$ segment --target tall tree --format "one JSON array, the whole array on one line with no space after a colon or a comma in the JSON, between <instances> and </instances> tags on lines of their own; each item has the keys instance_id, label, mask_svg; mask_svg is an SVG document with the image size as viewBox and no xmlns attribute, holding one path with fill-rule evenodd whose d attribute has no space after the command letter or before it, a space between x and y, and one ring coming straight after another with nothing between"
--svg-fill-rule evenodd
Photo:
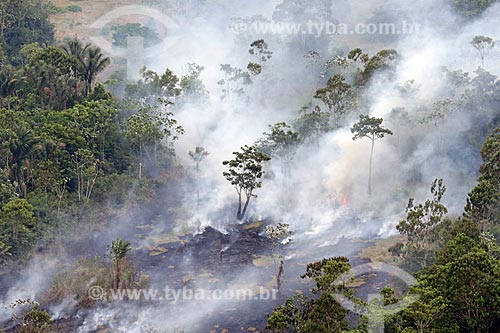
<instances>
[{"instance_id":1,"label":"tall tree","mask_svg":"<svg viewBox=\"0 0 500 333\"><path fill-rule=\"evenodd\" d=\"M371 117L367 115L360 115L359 121L352 126L351 131L354 135L353 140L356 140L364 138L368 138L371 142L371 146L369 168L368 190L368 194L371 195L372 193L372 166L374 147L375 141L385 137L385 135L393 135L392 131L381 126L383 119L379 118Z\"/></svg>"},{"instance_id":2,"label":"tall tree","mask_svg":"<svg viewBox=\"0 0 500 333\"><path fill-rule=\"evenodd\" d=\"M484 68L484 66L485 58L490 51L495 47L495 41L490 37L479 35L473 38L471 42L471 45L476 49L480 56L481 60L482 68Z\"/></svg>"},{"instance_id":3,"label":"tall tree","mask_svg":"<svg viewBox=\"0 0 500 333\"><path fill-rule=\"evenodd\" d=\"M224 73L224 78L218 81L217 83L221 88L222 93L221 100L226 100L232 102L234 97L242 97L244 94L244 85L250 85L252 81L249 73L244 71L240 68L231 66L230 64L220 64L220 71Z\"/></svg>"},{"instance_id":4,"label":"tall tree","mask_svg":"<svg viewBox=\"0 0 500 333\"><path fill-rule=\"evenodd\" d=\"M104 56L99 47L89 47L84 50L83 67L83 74L85 86L85 96L88 96L92 90L97 75L103 71L111 62L110 58Z\"/></svg>"},{"instance_id":5,"label":"tall tree","mask_svg":"<svg viewBox=\"0 0 500 333\"><path fill-rule=\"evenodd\" d=\"M436 227L442 222L443 218L448 211L446 207L441 202L446 190L442 179L435 179L431 186L431 193L434 198L426 200L423 204L415 204L413 198L410 198L406 209L406 218L399 223L396 228L403 235L408 239L404 249L404 255L408 268L415 270L424 268L430 263L433 252L432 243L435 238L434 231ZM417 262L414 266L410 261Z\"/></svg>"},{"instance_id":6,"label":"tall tree","mask_svg":"<svg viewBox=\"0 0 500 333\"><path fill-rule=\"evenodd\" d=\"M21 127L15 130L14 136L10 138L8 145L10 152L11 160L10 164L14 181L17 182L19 195L23 198L27 195L26 181L30 171L30 164L29 159L33 153L34 147L37 141L32 131L32 130Z\"/></svg>"},{"instance_id":7,"label":"tall tree","mask_svg":"<svg viewBox=\"0 0 500 333\"><path fill-rule=\"evenodd\" d=\"M343 76L336 74L328 80L326 86L317 90L314 96L314 98L321 100L328 109L333 119L333 129L337 129L340 116L348 112L349 108L353 104L354 93L351 86L345 82L345 78Z\"/></svg>"},{"instance_id":8,"label":"tall tree","mask_svg":"<svg viewBox=\"0 0 500 333\"><path fill-rule=\"evenodd\" d=\"M293 131L292 127L283 122L282 122L269 126L271 132L265 132L263 138L257 142L258 148L275 159L276 156L281 162L281 170L285 176L289 176L289 165L293 160L297 146L299 142L299 137L298 133Z\"/></svg>"},{"instance_id":9,"label":"tall tree","mask_svg":"<svg viewBox=\"0 0 500 333\"><path fill-rule=\"evenodd\" d=\"M209 152L205 150L205 148L197 146L194 151L189 151L188 153L194 163L198 179L197 180L197 207L199 207L200 201L200 191L199 186L200 186L199 182L201 181L200 178L200 165L203 160L209 155Z\"/></svg>"},{"instance_id":10,"label":"tall tree","mask_svg":"<svg viewBox=\"0 0 500 333\"><path fill-rule=\"evenodd\" d=\"M70 56L73 61L72 70L73 76L77 78L83 83L85 79L84 72L85 74L85 54L90 46L91 48L91 44L83 44L80 40L76 38L71 38L73 39L66 40L62 47L65 52ZM75 91L78 91L78 82L76 82Z\"/></svg>"},{"instance_id":11,"label":"tall tree","mask_svg":"<svg viewBox=\"0 0 500 333\"><path fill-rule=\"evenodd\" d=\"M251 73L255 75L259 75L262 71L263 65L266 62L271 59L273 52L268 49L268 44L262 39L252 42L250 46L249 53L256 58L257 63L251 61L248 65L247 68Z\"/></svg>"},{"instance_id":12,"label":"tall tree","mask_svg":"<svg viewBox=\"0 0 500 333\"><path fill-rule=\"evenodd\" d=\"M234 186L238 195L238 202L237 219L242 220L245 215L251 198L256 196L254 190L261 187L262 183L260 180L264 174L263 163L270 160L271 157L260 151L254 146L243 146L239 152L233 152L234 158L230 160L223 161L223 165L227 166L228 170L223 172L223 176ZM243 196L245 196L245 201L243 205Z\"/></svg>"},{"instance_id":13,"label":"tall tree","mask_svg":"<svg viewBox=\"0 0 500 333\"><path fill-rule=\"evenodd\" d=\"M189 155L193 161L195 165L196 172L199 173L200 169L200 165L203 160L209 155L209 153L205 148L197 146L194 151L189 151Z\"/></svg>"}]
</instances>

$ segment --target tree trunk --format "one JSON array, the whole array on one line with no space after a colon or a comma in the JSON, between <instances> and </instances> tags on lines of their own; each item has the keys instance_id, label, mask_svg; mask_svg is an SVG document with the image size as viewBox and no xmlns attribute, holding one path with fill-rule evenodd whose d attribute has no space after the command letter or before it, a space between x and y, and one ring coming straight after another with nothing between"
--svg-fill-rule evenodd
<instances>
[{"instance_id":1,"label":"tree trunk","mask_svg":"<svg viewBox=\"0 0 500 333\"><path fill-rule=\"evenodd\" d=\"M238 198L238 205L237 218L238 220L242 220L243 215L242 214L242 205L241 192L238 192L239 197Z\"/></svg>"},{"instance_id":2,"label":"tree trunk","mask_svg":"<svg viewBox=\"0 0 500 333\"><path fill-rule=\"evenodd\" d=\"M375 140L373 138L372 140L371 151L370 155L369 170L368 190L368 194L371 195L372 193L372 164L373 158L374 144Z\"/></svg>"},{"instance_id":3,"label":"tree trunk","mask_svg":"<svg viewBox=\"0 0 500 333\"><path fill-rule=\"evenodd\" d=\"M246 196L246 201L242 211L238 214L238 220L242 221L244 216L245 216L247 208L248 207L251 196L251 193ZM241 208L241 200L240 202L240 210Z\"/></svg>"},{"instance_id":4,"label":"tree trunk","mask_svg":"<svg viewBox=\"0 0 500 333\"><path fill-rule=\"evenodd\" d=\"M285 261L281 260L277 276L277 288L279 293L281 289L282 280L282 276L284 272L284 262Z\"/></svg>"},{"instance_id":5,"label":"tree trunk","mask_svg":"<svg viewBox=\"0 0 500 333\"><path fill-rule=\"evenodd\" d=\"M115 284L115 288L118 289L119 289L120 283L120 279L121 271L120 267L119 258L116 262L116 269Z\"/></svg>"}]
</instances>

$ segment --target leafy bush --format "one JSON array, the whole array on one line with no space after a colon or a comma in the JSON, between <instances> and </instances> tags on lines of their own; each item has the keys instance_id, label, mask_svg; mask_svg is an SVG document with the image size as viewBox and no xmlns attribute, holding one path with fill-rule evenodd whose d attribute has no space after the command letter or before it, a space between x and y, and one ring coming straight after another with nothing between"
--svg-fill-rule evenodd
<instances>
[{"instance_id":1,"label":"leafy bush","mask_svg":"<svg viewBox=\"0 0 500 333\"><path fill-rule=\"evenodd\" d=\"M93 258L84 258L79 260L74 267L56 275L52 285L43 297L43 301L52 304L60 303L67 297L75 294L75 298L82 307L91 307L97 301L89 296L89 287L97 286L106 291L114 288L115 274L113 265L101 257L95 257ZM122 279L120 287L125 289L130 288L144 288L148 285L145 276L139 276L133 267L130 263L125 262L120 273Z\"/></svg>"}]
</instances>

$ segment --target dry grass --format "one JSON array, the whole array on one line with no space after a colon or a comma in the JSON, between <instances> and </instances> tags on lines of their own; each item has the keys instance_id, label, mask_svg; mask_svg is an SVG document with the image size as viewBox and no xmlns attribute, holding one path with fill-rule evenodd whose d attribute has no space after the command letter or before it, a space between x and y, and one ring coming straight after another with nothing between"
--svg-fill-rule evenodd
<instances>
[{"instance_id":1,"label":"dry grass","mask_svg":"<svg viewBox=\"0 0 500 333\"><path fill-rule=\"evenodd\" d=\"M257 221L250 224L245 224L242 228L243 230L260 229L264 222L262 221Z\"/></svg>"},{"instance_id":2,"label":"dry grass","mask_svg":"<svg viewBox=\"0 0 500 333\"><path fill-rule=\"evenodd\" d=\"M395 236L385 239L377 240L373 246L365 248L357 257L364 259L369 259L373 262L384 262L390 264L400 264L401 259L392 255L388 249L398 243L403 241L403 237L399 236Z\"/></svg>"},{"instance_id":3,"label":"dry grass","mask_svg":"<svg viewBox=\"0 0 500 333\"><path fill-rule=\"evenodd\" d=\"M172 232L173 233L167 233L156 235L149 237L152 243L153 243L157 245L163 245L175 242L180 242L179 235L178 235Z\"/></svg>"},{"instance_id":4,"label":"dry grass","mask_svg":"<svg viewBox=\"0 0 500 333\"><path fill-rule=\"evenodd\" d=\"M100 17L106 13L118 7L136 4L140 4L140 1L136 0L85 0L76 2L68 0L50 0L54 5L61 8L65 8L70 5L77 5L82 8L82 12L72 13L73 12L68 12L52 14L50 17L51 22L55 25L56 31L56 37L59 41L67 37L77 37L86 41L89 42L88 38L91 34L91 30L89 26Z\"/></svg>"},{"instance_id":5,"label":"dry grass","mask_svg":"<svg viewBox=\"0 0 500 333\"><path fill-rule=\"evenodd\" d=\"M149 255L152 256L156 256L164 254L169 251L168 250L168 249L162 247L148 246L147 245L147 249L150 251Z\"/></svg>"},{"instance_id":6,"label":"dry grass","mask_svg":"<svg viewBox=\"0 0 500 333\"><path fill-rule=\"evenodd\" d=\"M274 263L274 258L271 256L260 256L253 259L253 265L257 267L266 267L264 268L271 267Z\"/></svg>"}]
</instances>

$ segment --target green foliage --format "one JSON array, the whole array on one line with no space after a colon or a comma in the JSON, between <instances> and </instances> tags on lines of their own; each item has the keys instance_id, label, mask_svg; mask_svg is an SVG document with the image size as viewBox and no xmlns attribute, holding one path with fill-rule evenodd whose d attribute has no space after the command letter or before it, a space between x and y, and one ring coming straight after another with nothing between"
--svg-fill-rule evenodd
<instances>
[{"instance_id":1,"label":"green foliage","mask_svg":"<svg viewBox=\"0 0 500 333\"><path fill-rule=\"evenodd\" d=\"M159 43L160 40L156 32L148 27L142 25L138 23L127 23L125 24L115 25L111 27L113 43L113 45L120 47L127 47L127 37L142 37L144 40L144 47L148 47Z\"/></svg>"},{"instance_id":2,"label":"green foliage","mask_svg":"<svg viewBox=\"0 0 500 333\"><path fill-rule=\"evenodd\" d=\"M490 331L498 318L499 300L500 291L498 285L500 274L498 261L491 256L485 246L460 233L449 242L443 251L439 253L435 267L422 277L423 280L440 289L445 296L452 304L453 318L457 318L459 325L467 331Z\"/></svg>"},{"instance_id":3,"label":"green foliage","mask_svg":"<svg viewBox=\"0 0 500 333\"><path fill-rule=\"evenodd\" d=\"M345 78L337 73L327 81L326 87L318 89L315 94L314 98L321 100L328 109L333 119L333 128L335 129L339 127L338 121L340 117L348 112L351 105L352 107L354 96L354 92L351 86L345 82Z\"/></svg>"},{"instance_id":4,"label":"green foliage","mask_svg":"<svg viewBox=\"0 0 500 333\"><path fill-rule=\"evenodd\" d=\"M0 264L4 264L8 257L12 255L10 252L9 252L12 247L13 246L9 246L4 243L0 241Z\"/></svg>"},{"instance_id":5,"label":"green foliage","mask_svg":"<svg viewBox=\"0 0 500 333\"><path fill-rule=\"evenodd\" d=\"M181 93L181 89L179 85L180 80L170 69L166 69L164 73L160 75L153 71L148 70L144 67L141 71L142 76L142 80L135 83L129 83L125 88L125 94L127 98L133 101L140 106L145 107L151 105L155 106L159 104L173 104L173 102ZM185 80L184 82L185 86L189 85ZM195 75L197 74L192 72L191 75ZM191 79L195 80L196 79L191 76Z\"/></svg>"},{"instance_id":6,"label":"green foliage","mask_svg":"<svg viewBox=\"0 0 500 333\"><path fill-rule=\"evenodd\" d=\"M262 65L251 62L247 65L247 67L248 71L252 74L254 75L258 75L262 73Z\"/></svg>"},{"instance_id":7,"label":"green foliage","mask_svg":"<svg viewBox=\"0 0 500 333\"><path fill-rule=\"evenodd\" d=\"M393 135L392 131L381 127L383 120L382 118L376 118L370 117L366 115L361 115L358 122L354 124L350 131L354 134L353 140L359 140L357 139L367 138L373 141L383 138L387 135Z\"/></svg>"},{"instance_id":8,"label":"green foliage","mask_svg":"<svg viewBox=\"0 0 500 333\"><path fill-rule=\"evenodd\" d=\"M482 230L489 227L493 224L497 224L500 219L500 138L500 129L496 129L486 140L482 149L481 154L483 158L483 163L480 168L480 173L479 182L473 190L469 194L465 210L465 215L475 221Z\"/></svg>"},{"instance_id":9,"label":"green foliage","mask_svg":"<svg viewBox=\"0 0 500 333\"><path fill-rule=\"evenodd\" d=\"M18 255L25 253L29 249L29 245L33 237L33 228L36 223L36 219L34 217L34 207L25 199L13 199L2 206L0 214L0 221L1 229L0 240L4 243L4 247L9 247L9 252Z\"/></svg>"},{"instance_id":10,"label":"green foliage","mask_svg":"<svg viewBox=\"0 0 500 333\"><path fill-rule=\"evenodd\" d=\"M451 0L451 3L456 11L460 14L466 18L474 18L478 16L491 5L497 1L495 0Z\"/></svg>"},{"instance_id":11,"label":"green foliage","mask_svg":"<svg viewBox=\"0 0 500 333\"><path fill-rule=\"evenodd\" d=\"M24 68L24 73L29 79L30 84L25 88L37 94L41 108L49 107L61 110L74 103L78 98L77 92L73 92L71 88L77 86L77 78L69 74L74 64L74 60L59 47L51 47L44 48L32 49L29 54L27 64Z\"/></svg>"},{"instance_id":12,"label":"green foliage","mask_svg":"<svg viewBox=\"0 0 500 333\"><path fill-rule=\"evenodd\" d=\"M431 246L435 238L434 232L436 227L442 222L444 216L449 211L441 202L443 196L446 190L442 179L437 179L432 182L431 189L432 199L428 199L422 204L415 205L412 197L409 201L406 210L407 217L399 223L396 228L403 235L407 237L407 243L404 250L404 257L406 261L407 268L414 270L424 268L431 262L433 253ZM414 261L413 265L408 261Z\"/></svg>"},{"instance_id":13,"label":"green foliage","mask_svg":"<svg viewBox=\"0 0 500 333\"><path fill-rule=\"evenodd\" d=\"M492 184L490 180L483 180L468 194L467 204L465 208L466 215L479 224L482 230L488 225L495 223L500 215L499 207L500 201L500 193L497 187Z\"/></svg>"},{"instance_id":14,"label":"green foliage","mask_svg":"<svg viewBox=\"0 0 500 333\"><path fill-rule=\"evenodd\" d=\"M82 102L93 90L97 75L103 71L110 63L110 59L104 56L98 47L94 47L89 44L83 45L78 39L69 39L60 47L52 46L42 47L37 43L23 45L19 53L18 59L20 66L16 68L7 63L0 67L0 108L7 104L7 108L16 107L20 109L33 109L38 107L48 109L63 110Z\"/></svg>"},{"instance_id":15,"label":"green foliage","mask_svg":"<svg viewBox=\"0 0 500 333\"><path fill-rule=\"evenodd\" d=\"M301 108L300 115L294 122L294 127L298 133L300 139L304 142L312 142L318 144L319 139L324 133L328 132L331 128L329 124L329 114L325 112L322 112L320 107L316 105L316 107L308 113L308 107Z\"/></svg>"},{"instance_id":16,"label":"green foliage","mask_svg":"<svg viewBox=\"0 0 500 333\"><path fill-rule=\"evenodd\" d=\"M182 77L179 84L182 93L182 97L186 102L188 101L191 103L202 103L206 101L208 97L208 92L200 77L205 67L200 66L195 63L188 63L188 69L187 74Z\"/></svg>"},{"instance_id":17,"label":"green foliage","mask_svg":"<svg viewBox=\"0 0 500 333\"><path fill-rule=\"evenodd\" d=\"M286 177L290 177L290 164L293 160L300 141L298 132L294 132L290 126L283 122L281 122L274 125L269 125L270 132L263 133L265 136L256 143L259 150L264 152L273 158L278 158L281 163L281 171Z\"/></svg>"},{"instance_id":18,"label":"green foliage","mask_svg":"<svg viewBox=\"0 0 500 333\"><path fill-rule=\"evenodd\" d=\"M89 288L93 286L98 286L104 289L112 289L112 282L109 277L113 277L110 266L102 258L96 257L94 258L81 258L74 263L74 267L56 274L50 287L46 292L43 297L46 302L53 303L61 302L70 295L74 295L79 304L84 307L88 307L96 301L89 297ZM93 282L89 286L89 281Z\"/></svg>"},{"instance_id":19,"label":"green foliage","mask_svg":"<svg viewBox=\"0 0 500 333\"><path fill-rule=\"evenodd\" d=\"M111 250L113 261L116 263L123 260L129 251L130 252L132 249L130 245L130 242L126 241L123 241L122 239L118 239L114 241L113 241L111 246Z\"/></svg>"},{"instance_id":20,"label":"green foliage","mask_svg":"<svg viewBox=\"0 0 500 333\"><path fill-rule=\"evenodd\" d=\"M369 59L365 64L364 70L360 74L357 81L357 85L364 86L368 84L375 74L384 71L388 72L390 75L390 71L393 70L395 65L401 56L394 50L390 49L386 49L379 52Z\"/></svg>"},{"instance_id":21,"label":"green foliage","mask_svg":"<svg viewBox=\"0 0 500 333\"><path fill-rule=\"evenodd\" d=\"M178 139L179 135L183 134L184 130L181 126L177 125L177 121L173 117L173 113L162 109L158 107L147 106L140 109L139 112L132 115L126 120L126 135L131 141L137 156L139 166L138 171L139 178L142 178L142 165L147 162L151 167L155 167L160 162L164 160L167 156L171 155L171 148L174 141Z\"/></svg>"},{"instance_id":22,"label":"green foliage","mask_svg":"<svg viewBox=\"0 0 500 333\"><path fill-rule=\"evenodd\" d=\"M51 44L54 40L54 29L48 18L47 6L45 6L41 0L27 0L23 1L11 0L1 0L0 5L0 47L4 50L7 57L13 64L17 65L20 63L19 52L24 45L32 43L37 43L41 45L46 45Z\"/></svg>"},{"instance_id":23,"label":"green foliage","mask_svg":"<svg viewBox=\"0 0 500 333\"><path fill-rule=\"evenodd\" d=\"M270 239L274 242L280 242L285 239L294 234L295 233L289 230L289 225L284 223L278 223L278 225L274 226L266 226L265 231L266 237Z\"/></svg>"},{"instance_id":24,"label":"green foliage","mask_svg":"<svg viewBox=\"0 0 500 333\"><path fill-rule=\"evenodd\" d=\"M223 165L227 166L228 170L223 172L223 176L235 187L239 199L238 204L237 219L242 220L246 213L251 197L256 197L254 190L261 187L262 183L260 180L264 174L263 165L264 162L271 160L271 157L257 149L256 146L243 146L239 152L233 152L234 158L235 159L223 161ZM243 207L242 197L244 193L246 200Z\"/></svg>"},{"instance_id":25,"label":"green foliage","mask_svg":"<svg viewBox=\"0 0 500 333\"><path fill-rule=\"evenodd\" d=\"M122 289L128 281L127 267L126 256L132 249L130 242L121 239L117 239L112 242L110 251L113 262L113 268L114 282L113 287L116 289Z\"/></svg>"},{"instance_id":26,"label":"green foliage","mask_svg":"<svg viewBox=\"0 0 500 333\"><path fill-rule=\"evenodd\" d=\"M49 313L41 308L39 303L28 299L26 300L18 299L9 306L14 309L12 318L16 326L16 331L20 333L48 333L52 331L51 321L51 317Z\"/></svg>"},{"instance_id":27,"label":"green foliage","mask_svg":"<svg viewBox=\"0 0 500 333\"><path fill-rule=\"evenodd\" d=\"M500 129L496 129L487 139L481 151L481 154L483 158L483 163L480 168L481 175L480 180L489 179L493 180L497 183L500 183Z\"/></svg>"},{"instance_id":28,"label":"green foliage","mask_svg":"<svg viewBox=\"0 0 500 333\"><path fill-rule=\"evenodd\" d=\"M73 267L56 274L50 287L43 296L43 300L51 304L59 303L69 297L74 297L79 306L86 308L90 307L97 301L89 296L89 288L96 287L100 287L103 291L107 291L116 287L117 267L115 261L111 264L106 260L100 257L95 257L91 258L82 258L76 261ZM131 264L126 261L124 257L120 259L117 257L120 266L120 288L145 288L148 283L147 279L143 276L138 277L136 272ZM118 256L126 255L128 252L127 242L117 243L118 240L114 242ZM103 294L103 300L113 301L105 297L109 294Z\"/></svg>"},{"instance_id":29,"label":"green foliage","mask_svg":"<svg viewBox=\"0 0 500 333\"><path fill-rule=\"evenodd\" d=\"M289 327L289 325L287 321L287 317L284 313L279 310L275 310L270 316L268 319L266 329L270 330L274 333L285 333Z\"/></svg>"},{"instance_id":30,"label":"green foliage","mask_svg":"<svg viewBox=\"0 0 500 333\"><path fill-rule=\"evenodd\" d=\"M343 274L349 271L350 267L348 259L344 257L339 257L335 258L330 258L314 263L308 264L306 272L301 278L313 278L316 282L316 288L312 291L320 295L314 298L301 295L297 295L290 298L282 305L276 308L268 319L267 329L277 332L285 332L289 331L302 333L315 332L344 332L348 325L346 318L347 310L343 308L341 304L337 302L333 296L334 293L338 292L344 288L335 284L336 280Z\"/></svg>"},{"instance_id":31,"label":"green foliage","mask_svg":"<svg viewBox=\"0 0 500 333\"><path fill-rule=\"evenodd\" d=\"M334 282L343 274L349 271L351 267L348 258L344 257L334 257L332 258L325 258L320 261L308 264L306 268L306 273L300 277L305 278L311 278L315 280L317 289L312 292L335 292L339 287Z\"/></svg>"}]
</instances>

